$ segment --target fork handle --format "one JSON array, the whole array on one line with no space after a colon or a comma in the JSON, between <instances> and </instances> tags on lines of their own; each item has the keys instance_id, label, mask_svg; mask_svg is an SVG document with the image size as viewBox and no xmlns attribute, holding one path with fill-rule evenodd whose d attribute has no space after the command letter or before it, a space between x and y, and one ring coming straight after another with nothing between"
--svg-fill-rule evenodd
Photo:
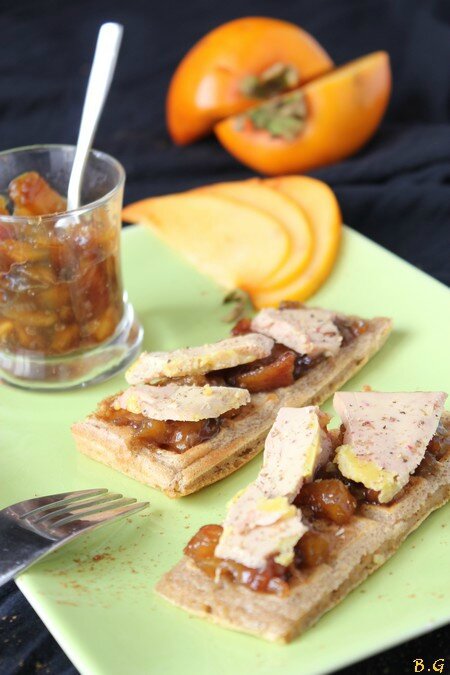
<instances>
[{"instance_id":1,"label":"fork handle","mask_svg":"<svg viewBox=\"0 0 450 675\"><path fill-rule=\"evenodd\" d=\"M6 567L6 565L4 570L3 568L3 561L0 561L0 587L4 585L10 581L14 579L25 569L27 565L24 566L18 565L14 567Z\"/></svg>"},{"instance_id":2,"label":"fork handle","mask_svg":"<svg viewBox=\"0 0 450 675\"><path fill-rule=\"evenodd\" d=\"M38 559L47 553L52 547L51 543L40 536L36 533L25 530L20 530L9 523L0 524L0 587L12 579L13 579Z\"/></svg>"}]
</instances>

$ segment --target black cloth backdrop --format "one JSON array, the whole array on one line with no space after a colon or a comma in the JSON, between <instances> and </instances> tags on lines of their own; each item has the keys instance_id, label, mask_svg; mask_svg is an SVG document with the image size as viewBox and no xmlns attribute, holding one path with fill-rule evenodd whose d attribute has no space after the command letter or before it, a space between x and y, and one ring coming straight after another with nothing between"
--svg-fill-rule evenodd
<instances>
[{"instance_id":1,"label":"black cloth backdrop","mask_svg":"<svg viewBox=\"0 0 450 675\"><path fill-rule=\"evenodd\" d=\"M104 20L117 20L125 25L124 39L117 74L96 139L96 146L116 156L127 168L126 202L152 195L181 190L213 181L245 178L252 173L237 163L211 138L187 148L175 148L167 137L164 122L164 99L170 75L181 57L198 38L221 22L245 15L275 16L299 23L318 38L338 65L373 50L386 49L391 56L394 82L392 99L384 123L370 144L354 158L312 173L331 184L342 206L345 222L440 280L449 283L450 213L450 0L227 0L221 3L210 0L121 0L14 0L0 0L0 149L35 143L73 143L76 139L81 105L98 27ZM75 671L13 583L0 591L0 673L10 675L41 670L45 673L71 674ZM345 670L349 673L413 673L413 658L446 658L446 668L450 671L450 629L444 628ZM164 664L152 664L148 672L164 672Z\"/></svg>"}]
</instances>

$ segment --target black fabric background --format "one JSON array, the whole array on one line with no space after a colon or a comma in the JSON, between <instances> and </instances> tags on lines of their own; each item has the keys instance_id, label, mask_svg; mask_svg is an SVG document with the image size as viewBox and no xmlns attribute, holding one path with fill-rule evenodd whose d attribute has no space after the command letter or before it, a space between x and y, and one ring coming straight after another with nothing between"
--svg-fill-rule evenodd
<instances>
[{"instance_id":1,"label":"black fabric background","mask_svg":"<svg viewBox=\"0 0 450 675\"><path fill-rule=\"evenodd\" d=\"M223 21L246 15L276 16L299 23L320 40L337 64L377 49L387 49L392 61L394 83L392 100L385 119L374 140L356 157L313 173L331 184L341 201L345 222L442 281L449 283L450 221L450 0L227 0L223 3L212 0L79 0L73 3L62 0L0 0L0 149L35 143L74 143L98 26L105 20L117 20L124 24L125 34L117 73L95 145L119 158L128 172L125 202L219 180L243 178L252 174L229 157L212 138L187 148L175 148L168 139L164 124L164 99L170 75L186 50L203 34ZM10 584L0 591L0 674L33 672L72 675L73 668L14 585ZM345 670L346 674L413 673L413 658L446 659L446 672L450 672L450 631L447 627ZM149 665L149 673L164 672L163 664Z\"/></svg>"}]
</instances>

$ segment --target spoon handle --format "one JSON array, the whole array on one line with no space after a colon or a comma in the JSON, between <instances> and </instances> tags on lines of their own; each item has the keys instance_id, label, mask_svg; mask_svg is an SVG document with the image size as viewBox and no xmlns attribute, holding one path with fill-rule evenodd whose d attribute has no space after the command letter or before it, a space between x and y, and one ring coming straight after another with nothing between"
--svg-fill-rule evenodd
<instances>
[{"instance_id":1,"label":"spoon handle","mask_svg":"<svg viewBox=\"0 0 450 675\"><path fill-rule=\"evenodd\" d=\"M109 91L115 68L122 38L123 28L119 23L106 23L101 26L98 36L94 58L89 78L82 114L75 155L68 187L67 209L71 210L79 207L82 181L87 158L89 153L107 95Z\"/></svg>"}]
</instances>

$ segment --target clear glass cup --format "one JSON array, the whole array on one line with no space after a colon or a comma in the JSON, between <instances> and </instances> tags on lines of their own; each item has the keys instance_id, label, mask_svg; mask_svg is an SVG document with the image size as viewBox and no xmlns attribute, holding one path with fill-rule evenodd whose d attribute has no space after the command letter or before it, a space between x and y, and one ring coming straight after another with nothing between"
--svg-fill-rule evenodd
<instances>
[{"instance_id":1,"label":"clear glass cup","mask_svg":"<svg viewBox=\"0 0 450 675\"><path fill-rule=\"evenodd\" d=\"M37 180L24 181L18 196L24 202L12 216L0 211L0 376L7 382L27 388L66 389L105 379L124 367L137 355L142 339L142 329L123 289L120 265L121 213L125 175L123 168L116 160L104 153L92 149L86 167L80 208L49 215L33 215L33 205L45 198ZM66 195L75 150L74 146L47 145L20 148L0 153L0 195L8 195L8 186L13 179L26 172L36 172L61 195Z\"/></svg>"}]
</instances>

